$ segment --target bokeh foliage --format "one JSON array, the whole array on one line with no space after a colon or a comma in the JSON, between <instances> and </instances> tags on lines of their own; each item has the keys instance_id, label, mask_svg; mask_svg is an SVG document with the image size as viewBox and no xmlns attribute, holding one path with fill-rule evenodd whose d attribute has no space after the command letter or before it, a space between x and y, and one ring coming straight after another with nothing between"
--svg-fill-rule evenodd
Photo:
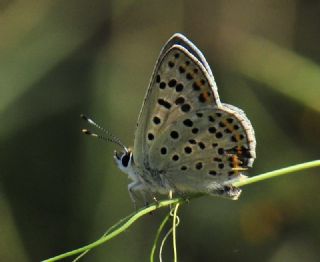
<instances>
[{"instance_id":1,"label":"bokeh foliage","mask_svg":"<svg viewBox=\"0 0 320 262\"><path fill-rule=\"evenodd\" d=\"M79 118L79 113L86 113L117 135L128 145L132 144L135 124L154 64L162 45L175 32L183 32L202 50L212 68L219 90L221 100L244 109L255 128L257 140L257 159L249 176L289 165L319 158L320 108L320 51L319 44L320 4L316 1L281 0L235 1L211 0L197 1L101 1L60 1L41 0L17 1L4 0L0 2L0 137L1 144L0 183L0 261L37 261L89 243L122 217L132 212L132 205L127 192L127 180L114 165L112 158L114 145L95 141L81 135L80 130L85 125ZM298 175L285 177L246 187L239 202L203 196L180 209L181 223L177 232L179 258L183 261L319 261L320 230L319 187L320 179L319 170L312 169ZM148 256L157 227L166 212L162 211L145 218L123 235L89 254L83 261L146 261ZM166 249L167 258L171 260L171 249Z\"/></svg>"}]
</instances>

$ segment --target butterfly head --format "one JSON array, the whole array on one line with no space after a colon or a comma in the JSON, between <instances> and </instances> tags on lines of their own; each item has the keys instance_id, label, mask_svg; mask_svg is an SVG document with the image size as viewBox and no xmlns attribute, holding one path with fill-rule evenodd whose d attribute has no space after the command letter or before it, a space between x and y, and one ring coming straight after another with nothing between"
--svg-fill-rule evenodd
<instances>
[{"instance_id":1,"label":"butterfly head","mask_svg":"<svg viewBox=\"0 0 320 262\"><path fill-rule=\"evenodd\" d=\"M133 161L133 155L131 150L126 148L124 152L120 152L114 151L114 158L116 163L120 170L121 170L126 173L131 169Z\"/></svg>"}]
</instances>

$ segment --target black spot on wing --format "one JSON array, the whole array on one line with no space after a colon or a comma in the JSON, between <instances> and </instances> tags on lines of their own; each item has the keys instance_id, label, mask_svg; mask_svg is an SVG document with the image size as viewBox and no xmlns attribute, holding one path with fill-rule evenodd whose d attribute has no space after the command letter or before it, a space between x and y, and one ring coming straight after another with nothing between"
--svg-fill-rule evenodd
<instances>
[{"instance_id":1,"label":"black spot on wing","mask_svg":"<svg viewBox=\"0 0 320 262\"><path fill-rule=\"evenodd\" d=\"M158 99L158 104L167 109L170 109L171 108L171 104L167 101L163 99L159 98L161 99Z\"/></svg>"}]
</instances>

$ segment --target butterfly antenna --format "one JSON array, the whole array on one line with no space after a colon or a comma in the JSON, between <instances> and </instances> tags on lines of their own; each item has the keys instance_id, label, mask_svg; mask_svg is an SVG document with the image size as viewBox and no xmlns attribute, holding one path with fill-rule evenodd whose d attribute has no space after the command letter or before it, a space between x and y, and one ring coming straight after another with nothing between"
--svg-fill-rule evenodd
<instances>
[{"instance_id":1,"label":"butterfly antenna","mask_svg":"<svg viewBox=\"0 0 320 262\"><path fill-rule=\"evenodd\" d=\"M125 145L121 142L119 138L114 135L109 131L99 125L91 119L86 116L82 114L81 113L80 117L91 125L104 132L108 137L102 136L92 132L91 131L86 129L82 129L82 133L93 137L98 138L105 141L114 143L118 145L123 148L127 153L128 151L128 150Z\"/></svg>"}]
</instances>

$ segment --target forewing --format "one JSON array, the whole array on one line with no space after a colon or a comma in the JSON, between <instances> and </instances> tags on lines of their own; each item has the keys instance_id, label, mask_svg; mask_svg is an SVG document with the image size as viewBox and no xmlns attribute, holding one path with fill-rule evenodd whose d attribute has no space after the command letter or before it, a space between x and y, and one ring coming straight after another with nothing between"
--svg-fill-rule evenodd
<instances>
[{"instance_id":1,"label":"forewing","mask_svg":"<svg viewBox=\"0 0 320 262\"><path fill-rule=\"evenodd\" d=\"M205 103L211 106L221 106L215 82L213 78L208 72L203 64L183 46L175 44L169 48L166 44L157 62L138 120L134 144L134 160L137 165L146 166L151 164L149 160L152 155L150 151L151 147L161 134L165 131L167 127L175 123L179 117L189 112L197 109L199 103ZM199 50L196 51L201 54Z\"/></svg>"},{"instance_id":2,"label":"forewing","mask_svg":"<svg viewBox=\"0 0 320 262\"><path fill-rule=\"evenodd\" d=\"M170 38L163 48L162 52L165 53L174 45L179 45L183 47L199 61L205 68L209 75L213 76L212 75L211 69L206 60L204 56L200 50L189 40L183 35L179 33L176 33Z\"/></svg>"}]
</instances>

